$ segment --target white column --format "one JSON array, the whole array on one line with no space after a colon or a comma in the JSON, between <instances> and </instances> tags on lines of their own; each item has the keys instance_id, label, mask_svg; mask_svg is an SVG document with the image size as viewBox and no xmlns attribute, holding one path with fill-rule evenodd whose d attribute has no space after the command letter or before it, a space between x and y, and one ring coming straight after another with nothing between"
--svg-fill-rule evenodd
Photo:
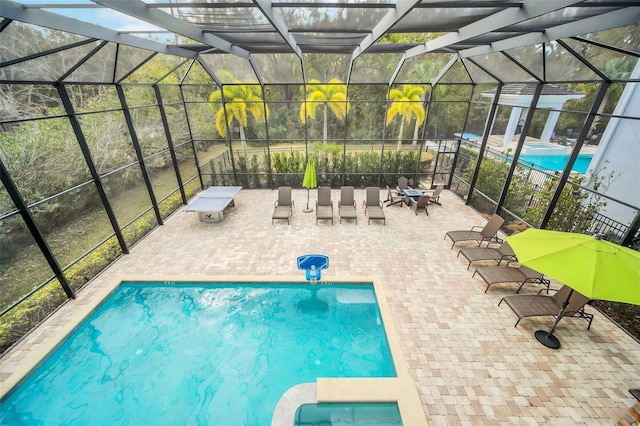
<instances>
[{"instance_id":1,"label":"white column","mask_svg":"<svg viewBox=\"0 0 640 426\"><path fill-rule=\"evenodd\" d=\"M509 121L506 128L504 137L503 142L503 148L506 148L513 138L522 112L522 108L518 107L514 107L512 110Z\"/></svg>"},{"instance_id":2,"label":"white column","mask_svg":"<svg viewBox=\"0 0 640 426\"><path fill-rule=\"evenodd\" d=\"M549 142L550 140L558 120L560 113L559 111L550 111L544 128L541 135L540 140L544 142Z\"/></svg>"}]
</instances>

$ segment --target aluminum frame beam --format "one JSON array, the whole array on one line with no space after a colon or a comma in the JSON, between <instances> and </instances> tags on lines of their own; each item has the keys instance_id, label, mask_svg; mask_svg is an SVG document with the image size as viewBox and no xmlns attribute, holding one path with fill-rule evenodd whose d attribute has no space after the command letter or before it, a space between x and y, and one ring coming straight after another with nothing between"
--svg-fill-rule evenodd
<instances>
[{"instance_id":1,"label":"aluminum frame beam","mask_svg":"<svg viewBox=\"0 0 640 426\"><path fill-rule=\"evenodd\" d=\"M565 38L573 37L577 34L590 33L630 25L637 23L640 16L640 6L636 7L628 7L611 12L560 25L550 28L540 33L529 33L512 37L507 39L495 42L488 46L482 46L462 50L457 54L463 58L493 53L501 51L553 41Z\"/></svg>"},{"instance_id":2,"label":"aluminum frame beam","mask_svg":"<svg viewBox=\"0 0 640 426\"><path fill-rule=\"evenodd\" d=\"M119 33L115 31L96 25L54 13L37 9L23 7L22 5L9 0L1 0L0 15L6 18L52 29L80 35L130 46L152 51L194 59L197 53L177 46L172 46L134 36Z\"/></svg>"},{"instance_id":3,"label":"aluminum frame beam","mask_svg":"<svg viewBox=\"0 0 640 426\"><path fill-rule=\"evenodd\" d=\"M244 58L249 60L249 52L222 39L213 35L205 33L202 29L192 24L175 17L163 11L148 7L147 4L139 0L92 0L96 3L157 26L221 50Z\"/></svg>"},{"instance_id":4,"label":"aluminum frame beam","mask_svg":"<svg viewBox=\"0 0 640 426\"><path fill-rule=\"evenodd\" d=\"M150 7L145 3L139 0L129 0L125 1L117 0L93 0L94 2L141 20L166 29L174 33L179 34L225 52L232 54L247 60L250 64L261 86L264 86L263 79L248 51L232 44L216 36L207 33L198 27L173 16L163 11Z\"/></svg>"},{"instance_id":5,"label":"aluminum frame beam","mask_svg":"<svg viewBox=\"0 0 640 426\"><path fill-rule=\"evenodd\" d=\"M271 24L280 34L284 40L292 49L298 57L302 59L302 51L294 37L291 34L287 26L279 12L275 11L272 5L272 1L264 0L253 0L256 5Z\"/></svg>"},{"instance_id":6,"label":"aluminum frame beam","mask_svg":"<svg viewBox=\"0 0 640 426\"><path fill-rule=\"evenodd\" d=\"M371 32L352 53L352 61L362 54L400 20L415 7L421 3L421 0L398 0L398 1L394 8L388 11L385 15L375 26Z\"/></svg>"},{"instance_id":7,"label":"aluminum frame beam","mask_svg":"<svg viewBox=\"0 0 640 426\"><path fill-rule=\"evenodd\" d=\"M433 40L427 42L423 45L412 48L406 51L408 58L433 51L498 30L572 5L577 3L581 3L581 0L559 0L549 1L529 0L521 5L523 7L510 7L500 12L493 14L461 28L456 32L449 33Z\"/></svg>"},{"instance_id":8,"label":"aluminum frame beam","mask_svg":"<svg viewBox=\"0 0 640 426\"><path fill-rule=\"evenodd\" d=\"M63 270L47 242L45 237L38 226L30 210L11 177L3 162L0 159L0 180L19 213L46 261L65 292L68 298L76 299L76 295ZM34 294L32 289L28 294ZM6 309L12 309L15 303L10 307ZM4 309L3 314L8 311Z\"/></svg>"}]
</instances>

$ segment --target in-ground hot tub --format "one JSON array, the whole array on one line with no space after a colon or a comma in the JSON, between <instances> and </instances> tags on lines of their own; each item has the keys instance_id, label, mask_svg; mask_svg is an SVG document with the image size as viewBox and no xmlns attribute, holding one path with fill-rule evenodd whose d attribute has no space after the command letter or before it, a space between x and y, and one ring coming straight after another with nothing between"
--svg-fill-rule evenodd
<instances>
[{"instance_id":1,"label":"in-ground hot tub","mask_svg":"<svg viewBox=\"0 0 640 426\"><path fill-rule=\"evenodd\" d=\"M535 155L539 156L550 155L565 155L569 153L570 148L551 143L545 142L525 142L521 154L524 155Z\"/></svg>"}]
</instances>

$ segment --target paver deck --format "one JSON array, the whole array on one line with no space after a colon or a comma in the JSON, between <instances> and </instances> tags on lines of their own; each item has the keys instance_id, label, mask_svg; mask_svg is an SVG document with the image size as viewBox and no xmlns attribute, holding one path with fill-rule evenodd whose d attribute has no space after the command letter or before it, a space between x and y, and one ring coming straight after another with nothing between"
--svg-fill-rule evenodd
<instances>
[{"instance_id":1,"label":"paver deck","mask_svg":"<svg viewBox=\"0 0 640 426\"><path fill-rule=\"evenodd\" d=\"M358 221L315 222L315 213L304 213L298 207L289 222L270 223L277 190L243 190L237 195L235 205L225 211L225 220L218 223L202 223L196 216L180 210L80 292L77 299L68 303L0 360L0 381L12 373L73 316L73 310L91 300L102 286L124 275L262 275L272 277L302 274L297 268L296 259L300 254L321 253L330 257L330 268L323 273L323 281L331 281L332 276L379 276L382 282L410 371L421 396L426 415L432 425L583 424L593 425L612 424L635 402L627 389L640 387L640 345L591 306L585 308L596 315L590 331L581 319L562 319L555 332L564 346L555 351L540 345L533 336L534 330L550 328L551 318L526 318L514 329L515 316L507 306L497 306L501 297L515 292L513 285L494 285L491 292L484 294L485 284L479 277L472 278L473 266L467 271L467 260L456 257L460 243L452 250L450 241L442 239L447 231L484 224L486 220L452 193L444 191L441 196L442 206L432 205L428 215L415 216L409 208L398 205L385 207L386 227L380 222L365 223L364 209L358 208ZM306 206L307 190L292 191L296 206ZM356 190L356 205L361 206L365 190ZM332 190L332 200L339 200L339 190ZM534 292L539 289L524 287L521 293ZM312 190L310 205L314 205L316 191ZM406 268L407 263L418 267Z\"/></svg>"}]
</instances>

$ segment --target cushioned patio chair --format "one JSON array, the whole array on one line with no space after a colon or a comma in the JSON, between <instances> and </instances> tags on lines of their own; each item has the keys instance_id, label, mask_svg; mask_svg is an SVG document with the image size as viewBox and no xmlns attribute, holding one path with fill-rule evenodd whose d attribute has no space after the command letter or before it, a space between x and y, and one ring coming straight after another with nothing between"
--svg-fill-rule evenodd
<instances>
[{"instance_id":1,"label":"cushioned patio chair","mask_svg":"<svg viewBox=\"0 0 640 426\"><path fill-rule=\"evenodd\" d=\"M485 291L485 294L490 286L494 284L512 282L520 284L516 293L518 293L526 283L534 283L542 285L549 291L550 280L544 278L544 275L525 266L514 267L506 266L479 266L474 272L473 276L477 274L480 275L487 284Z\"/></svg>"},{"instance_id":2,"label":"cushioned patio chair","mask_svg":"<svg viewBox=\"0 0 640 426\"><path fill-rule=\"evenodd\" d=\"M453 241L451 248L458 242L467 241L478 241L478 247L484 242L490 242L494 239L498 241L496 237L497 233L504 222L503 218L496 214L495 213L481 230L476 230L482 226L475 226L470 229L472 230L460 230L450 231L446 233L444 239L448 237Z\"/></svg>"},{"instance_id":3,"label":"cushioned patio chair","mask_svg":"<svg viewBox=\"0 0 640 426\"><path fill-rule=\"evenodd\" d=\"M331 220L331 224L333 225L333 202L331 199L331 187L318 187L317 191L318 195L318 199L316 201L316 223L317 225L319 220Z\"/></svg>"},{"instance_id":4,"label":"cushioned patio chair","mask_svg":"<svg viewBox=\"0 0 640 426\"><path fill-rule=\"evenodd\" d=\"M340 190L340 198L338 202L338 211L341 224L342 219L356 220L355 221L357 225L357 216L355 200L354 195L354 186L343 186Z\"/></svg>"},{"instance_id":5,"label":"cushioned patio chair","mask_svg":"<svg viewBox=\"0 0 640 426\"><path fill-rule=\"evenodd\" d=\"M425 194L430 196L430 198L429 202L434 204L441 205L439 201L439 199L440 195L444 188L444 184L438 184L435 189L431 191L429 190L425 191Z\"/></svg>"},{"instance_id":6,"label":"cushioned patio chair","mask_svg":"<svg viewBox=\"0 0 640 426\"><path fill-rule=\"evenodd\" d=\"M365 191L365 200L363 204L365 210L365 214L368 218L368 225L371 220L382 220L384 225L385 225L386 220L382 205L380 201L380 189L377 187L367 187Z\"/></svg>"},{"instance_id":7,"label":"cushioned patio chair","mask_svg":"<svg viewBox=\"0 0 640 426\"><path fill-rule=\"evenodd\" d=\"M396 195L393 194L389 186L388 185L386 186L387 192L387 198L384 202L385 204L388 203L387 206L395 205L398 204L402 207L403 203L404 205L405 196L397 193Z\"/></svg>"},{"instance_id":8,"label":"cushioned patio chair","mask_svg":"<svg viewBox=\"0 0 640 426\"><path fill-rule=\"evenodd\" d=\"M428 205L430 200L430 196L428 195L421 195L417 200L413 198L409 197L410 206L414 211L417 216L418 212L419 211L424 210L427 216L428 214Z\"/></svg>"},{"instance_id":9,"label":"cushioned patio chair","mask_svg":"<svg viewBox=\"0 0 640 426\"><path fill-rule=\"evenodd\" d=\"M274 220L286 220L289 225L289 217L293 214L294 202L292 199L292 187L278 187L278 198L275 202L274 207L274 211L272 217L272 225L274 222Z\"/></svg>"},{"instance_id":10,"label":"cushioned patio chair","mask_svg":"<svg viewBox=\"0 0 640 426\"><path fill-rule=\"evenodd\" d=\"M516 256L511 247L506 241L496 248L492 247L467 247L459 250L457 258L462 254L469 262L467 268L468 270L473 262L480 261L488 261L493 260L497 262L497 265L500 265L502 261L505 261L507 266L511 262L512 262L517 260Z\"/></svg>"},{"instance_id":11,"label":"cushioned patio chair","mask_svg":"<svg viewBox=\"0 0 640 426\"><path fill-rule=\"evenodd\" d=\"M561 309L570 293L571 288L565 285L552 295L540 294L509 295L504 297L500 300L499 305L504 301L512 310L518 318L514 326L517 326L521 319L529 317L542 316L551 316L555 317L560 313ZM589 331L594 315L585 312L584 307L590 301L587 297L574 290L572 294L563 317L573 317L582 318L588 321L587 329Z\"/></svg>"}]
</instances>

